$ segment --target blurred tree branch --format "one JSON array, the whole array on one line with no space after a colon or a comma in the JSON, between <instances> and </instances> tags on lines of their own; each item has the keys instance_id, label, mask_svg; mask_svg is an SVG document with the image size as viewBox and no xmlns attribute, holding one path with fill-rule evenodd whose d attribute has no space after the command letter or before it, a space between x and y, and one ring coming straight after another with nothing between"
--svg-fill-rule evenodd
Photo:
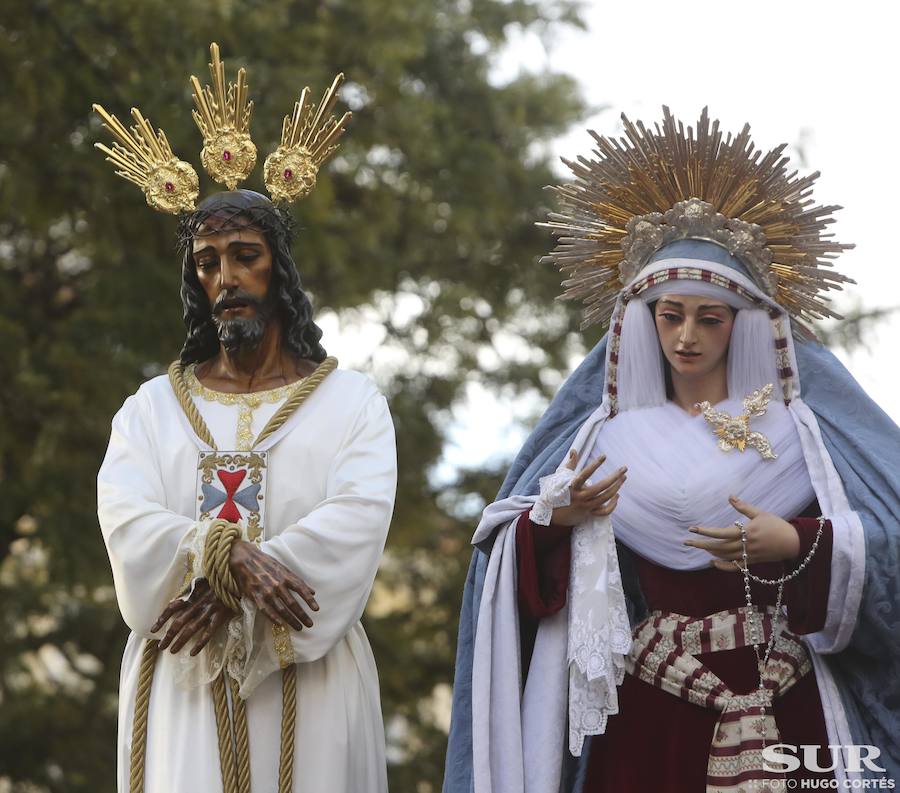
<instances>
[{"instance_id":1,"label":"blurred tree branch","mask_svg":"<svg viewBox=\"0 0 900 793\"><path fill-rule=\"evenodd\" d=\"M874 308L866 308L858 304L845 311L843 320L816 325L816 332L820 340L825 346L842 348L848 352L852 352L860 348L870 351L869 338L871 338L874 329L885 321L897 315L900 310L900 305Z\"/></svg>"}]
</instances>

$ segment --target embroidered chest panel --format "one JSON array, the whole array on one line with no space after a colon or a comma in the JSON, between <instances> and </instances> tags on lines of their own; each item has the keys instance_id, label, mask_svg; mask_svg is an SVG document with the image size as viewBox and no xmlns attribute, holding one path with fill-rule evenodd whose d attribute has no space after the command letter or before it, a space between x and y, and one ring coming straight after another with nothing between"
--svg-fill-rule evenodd
<instances>
[{"instance_id":1,"label":"embroidered chest panel","mask_svg":"<svg viewBox=\"0 0 900 793\"><path fill-rule=\"evenodd\" d=\"M257 543L261 542L264 533L266 501L267 452L240 451L212 451L199 453L197 473L197 520L222 519L239 524L246 528L249 539Z\"/></svg>"}]
</instances>

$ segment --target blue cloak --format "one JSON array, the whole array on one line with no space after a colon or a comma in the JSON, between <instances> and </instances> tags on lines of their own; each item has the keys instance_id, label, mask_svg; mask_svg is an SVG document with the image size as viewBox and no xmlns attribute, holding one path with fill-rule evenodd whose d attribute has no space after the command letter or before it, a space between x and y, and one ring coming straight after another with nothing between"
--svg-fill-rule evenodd
<instances>
[{"instance_id":1,"label":"blue cloak","mask_svg":"<svg viewBox=\"0 0 900 793\"><path fill-rule=\"evenodd\" d=\"M824 442L842 482L851 508L858 513L864 529L866 548L865 582L857 623L849 645L842 651L825 657L838 686L855 743L877 746L882 752L877 762L886 769L885 775L900 782L900 429L867 395L835 356L817 342L798 342L795 346L802 398L817 418ZM539 478L554 471L570 447L579 428L600 403L603 392L607 337L603 337L561 388L513 462L497 497L537 494ZM472 674L474 641L479 606L491 541L473 551L461 605L451 723L442 793L472 793L472 766ZM640 589L633 573L629 574L628 553L620 544L619 553L632 624L642 618ZM562 792L579 793L589 750L576 760L566 753Z\"/></svg>"}]
</instances>

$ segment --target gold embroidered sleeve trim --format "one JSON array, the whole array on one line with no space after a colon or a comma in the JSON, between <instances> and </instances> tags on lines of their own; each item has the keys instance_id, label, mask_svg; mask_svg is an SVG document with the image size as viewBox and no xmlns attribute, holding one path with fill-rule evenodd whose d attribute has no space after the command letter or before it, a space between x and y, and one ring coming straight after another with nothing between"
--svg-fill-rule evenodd
<instances>
[{"instance_id":1,"label":"gold embroidered sleeve trim","mask_svg":"<svg viewBox=\"0 0 900 793\"><path fill-rule=\"evenodd\" d=\"M295 662L295 658L291 641L290 633L289 629L282 625L272 624L273 643L274 649L281 669L285 669Z\"/></svg>"}]
</instances>

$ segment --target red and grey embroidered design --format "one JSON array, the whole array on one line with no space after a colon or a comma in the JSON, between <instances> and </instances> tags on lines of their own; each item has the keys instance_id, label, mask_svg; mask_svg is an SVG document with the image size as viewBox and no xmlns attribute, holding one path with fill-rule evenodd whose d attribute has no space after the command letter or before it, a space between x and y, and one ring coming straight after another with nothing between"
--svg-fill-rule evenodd
<instances>
[{"instance_id":1,"label":"red and grey embroidered design","mask_svg":"<svg viewBox=\"0 0 900 793\"><path fill-rule=\"evenodd\" d=\"M245 526L249 538L254 541L261 541L264 523L266 459L266 452L223 451L219 452L200 452L197 485L198 520L213 519L222 519Z\"/></svg>"}]
</instances>

